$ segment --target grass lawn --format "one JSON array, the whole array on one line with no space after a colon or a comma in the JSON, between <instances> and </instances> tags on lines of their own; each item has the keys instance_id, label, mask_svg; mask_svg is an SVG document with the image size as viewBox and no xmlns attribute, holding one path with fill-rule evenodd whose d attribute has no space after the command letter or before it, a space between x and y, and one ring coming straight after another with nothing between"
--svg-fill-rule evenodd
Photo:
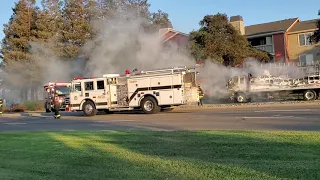
<instances>
[{"instance_id":1,"label":"grass lawn","mask_svg":"<svg viewBox=\"0 0 320 180\"><path fill-rule=\"evenodd\" d=\"M123 131L98 131L90 132L77 131L73 132L41 132L19 133L0 133L0 180L15 179L64 179L68 180L93 179L144 179L148 180L155 179L181 179L186 180L193 179L197 180L208 179L256 179L260 180L273 179L320 179L320 132L294 132L218 131L176 132Z\"/></svg>"}]
</instances>

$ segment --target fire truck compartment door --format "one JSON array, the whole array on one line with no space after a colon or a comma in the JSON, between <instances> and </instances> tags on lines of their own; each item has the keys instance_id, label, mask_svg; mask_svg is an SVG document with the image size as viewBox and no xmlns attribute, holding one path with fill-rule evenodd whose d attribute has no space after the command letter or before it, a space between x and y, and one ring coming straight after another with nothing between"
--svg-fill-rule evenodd
<instances>
[{"instance_id":1,"label":"fire truck compartment door","mask_svg":"<svg viewBox=\"0 0 320 180\"><path fill-rule=\"evenodd\" d=\"M172 76L166 76L164 77L158 77L150 78L150 86L153 87L167 86L171 86L172 84Z\"/></svg>"},{"instance_id":2,"label":"fire truck compartment door","mask_svg":"<svg viewBox=\"0 0 320 180\"><path fill-rule=\"evenodd\" d=\"M116 104L117 100L117 86L113 84L114 85L110 85L110 95L111 105L114 104Z\"/></svg>"},{"instance_id":3,"label":"fire truck compartment door","mask_svg":"<svg viewBox=\"0 0 320 180\"><path fill-rule=\"evenodd\" d=\"M159 104L162 105L167 105L174 104L174 93L172 89L168 89L170 90L164 90L160 92L160 100Z\"/></svg>"},{"instance_id":4,"label":"fire truck compartment door","mask_svg":"<svg viewBox=\"0 0 320 180\"><path fill-rule=\"evenodd\" d=\"M71 107L78 107L78 105L80 109L80 105L83 99L82 92L81 83L76 83L72 85L74 86L73 89L74 89L70 94L70 101L69 99Z\"/></svg>"},{"instance_id":5,"label":"fire truck compartment door","mask_svg":"<svg viewBox=\"0 0 320 180\"><path fill-rule=\"evenodd\" d=\"M184 100L183 97L183 89L173 89L173 93L174 101L173 99L174 104L182 104Z\"/></svg>"}]
</instances>

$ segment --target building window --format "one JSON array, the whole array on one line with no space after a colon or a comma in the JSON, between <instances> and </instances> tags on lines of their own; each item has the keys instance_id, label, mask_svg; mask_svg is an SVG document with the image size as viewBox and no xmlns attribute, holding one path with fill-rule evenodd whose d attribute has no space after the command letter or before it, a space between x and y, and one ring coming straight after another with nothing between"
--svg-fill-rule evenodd
<instances>
[{"instance_id":1,"label":"building window","mask_svg":"<svg viewBox=\"0 0 320 180\"><path fill-rule=\"evenodd\" d=\"M306 33L304 34L299 34L299 42L300 46L309 46L310 44L310 38L312 35L312 33Z\"/></svg>"},{"instance_id":2,"label":"building window","mask_svg":"<svg viewBox=\"0 0 320 180\"><path fill-rule=\"evenodd\" d=\"M97 89L99 90L104 89L104 81L103 80L101 81L97 81Z\"/></svg>"},{"instance_id":3,"label":"building window","mask_svg":"<svg viewBox=\"0 0 320 180\"><path fill-rule=\"evenodd\" d=\"M91 81L92 82L87 82L83 83L85 84L85 88L86 92L88 90L94 90L93 86L93 82Z\"/></svg>"},{"instance_id":4,"label":"building window","mask_svg":"<svg viewBox=\"0 0 320 180\"><path fill-rule=\"evenodd\" d=\"M303 54L305 55L301 55L299 56L300 66L305 66L312 65L313 63L313 54Z\"/></svg>"}]
</instances>

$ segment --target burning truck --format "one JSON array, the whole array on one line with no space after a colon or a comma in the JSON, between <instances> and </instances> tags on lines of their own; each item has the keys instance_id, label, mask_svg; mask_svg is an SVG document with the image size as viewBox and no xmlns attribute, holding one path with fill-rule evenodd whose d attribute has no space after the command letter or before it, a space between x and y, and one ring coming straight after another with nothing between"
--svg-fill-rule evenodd
<instances>
[{"instance_id":1,"label":"burning truck","mask_svg":"<svg viewBox=\"0 0 320 180\"><path fill-rule=\"evenodd\" d=\"M61 111L65 111L66 108L69 103L70 87L71 83L61 82L51 82L44 85L44 107L46 110L46 112L50 112L54 111L53 107L54 101L58 101L61 104L60 109ZM56 91L58 94L58 99L55 99L54 92Z\"/></svg>"},{"instance_id":2,"label":"burning truck","mask_svg":"<svg viewBox=\"0 0 320 180\"><path fill-rule=\"evenodd\" d=\"M265 96L287 96L291 94L302 94L305 101L309 101L314 100L318 98L320 94L320 77L319 73L314 73L303 76L299 78L291 78L287 76L273 76L269 73L254 77L251 73L232 77L228 82L227 86L230 93L232 99L239 103L244 103L250 101L252 97Z\"/></svg>"}]
</instances>

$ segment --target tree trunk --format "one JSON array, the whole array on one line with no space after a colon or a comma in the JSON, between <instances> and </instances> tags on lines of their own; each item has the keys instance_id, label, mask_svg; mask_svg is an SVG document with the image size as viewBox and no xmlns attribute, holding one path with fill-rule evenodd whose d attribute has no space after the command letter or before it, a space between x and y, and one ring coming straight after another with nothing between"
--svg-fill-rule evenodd
<instances>
[{"instance_id":1,"label":"tree trunk","mask_svg":"<svg viewBox=\"0 0 320 180\"><path fill-rule=\"evenodd\" d=\"M24 99L24 89L21 88L20 91L20 101L23 101Z\"/></svg>"},{"instance_id":2,"label":"tree trunk","mask_svg":"<svg viewBox=\"0 0 320 180\"><path fill-rule=\"evenodd\" d=\"M35 93L35 100L38 100L38 88L36 88L34 89Z\"/></svg>"},{"instance_id":3,"label":"tree trunk","mask_svg":"<svg viewBox=\"0 0 320 180\"><path fill-rule=\"evenodd\" d=\"M1 97L0 98L4 99L2 100L5 101L5 89L3 88L4 89L0 89L1 93ZM4 104L5 104L5 103L4 102Z\"/></svg>"},{"instance_id":4,"label":"tree trunk","mask_svg":"<svg viewBox=\"0 0 320 180\"><path fill-rule=\"evenodd\" d=\"M28 96L29 88L25 88L24 91L24 101L28 100Z\"/></svg>"},{"instance_id":5,"label":"tree trunk","mask_svg":"<svg viewBox=\"0 0 320 180\"><path fill-rule=\"evenodd\" d=\"M31 90L31 100L35 100L35 88L32 86L30 90Z\"/></svg>"}]
</instances>

